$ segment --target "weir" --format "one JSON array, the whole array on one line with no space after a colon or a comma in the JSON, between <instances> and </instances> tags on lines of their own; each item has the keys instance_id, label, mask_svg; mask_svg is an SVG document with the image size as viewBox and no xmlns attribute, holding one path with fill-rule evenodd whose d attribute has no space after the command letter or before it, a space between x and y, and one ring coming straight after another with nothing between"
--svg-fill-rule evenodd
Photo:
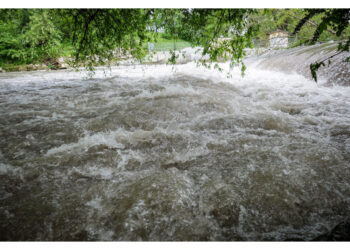
<instances>
[{"instance_id":1,"label":"weir","mask_svg":"<svg viewBox=\"0 0 350 250\"><path fill-rule=\"evenodd\" d=\"M317 62L320 62L338 53L337 49L338 45L338 42L330 41L331 42L309 46L301 46L293 48L284 49L262 48L246 49L246 57L244 61L248 66L252 64L254 68L278 71L290 74L299 74L308 79L312 79L310 68L310 64ZM327 59L325 62L325 66L320 67L317 73L320 85L337 85L350 86L350 74L349 63L344 60L350 56L350 52L343 52L330 59L330 64ZM200 47L190 48L190 47L175 52L176 60L176 64L183 64L191 62L206 61L207 63L209 59L208 55L202 57L202 50ZM154 52L147 56L143 63L148 64L167 64L172 55L167 51L162 52ZM120 63L123 65L133 65L138 63L130 59Z\"/></svg>"},{"instance_id":2,"label":"weir","mask_svg":"<svg viewBox=\"0 0 350 250\"><path fill-rule=\"evenodd\" d=\"M259 61L258 68L276 70L288 73L295 73L300 74L309 79L312 79L310 68L310 64L322 61L336 54L337 52L338 43L334 42L328 42L330 43L318 44L311 46L304 46L281 50L270 50L259 56L251 58L252 61ZM320 84L350 86L350 71L349 63L344 60L350 56L350 52L344 52L330 59L330 65L327 60L325 61L325 65L320 68L317 73Z\"/></svg>"}]
</instances>

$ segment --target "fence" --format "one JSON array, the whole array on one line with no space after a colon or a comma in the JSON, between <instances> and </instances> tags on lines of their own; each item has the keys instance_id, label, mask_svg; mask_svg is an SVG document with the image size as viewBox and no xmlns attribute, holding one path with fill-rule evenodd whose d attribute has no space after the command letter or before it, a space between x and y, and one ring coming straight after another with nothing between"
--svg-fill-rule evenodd
<instances>
[{"instance_id":1,"label":"fence","mask_svg":"<svg viewBox=\"0 0 350 250\"><path fill-rule=\"evenodd\" d=\"M168 51L173 50L180 50L187 47L190 47L191 45L190 43L185 41L180 40L178 41L167 41L155 43L149 43L148 48L150 52Z\"/></svg>"}]
</instances>

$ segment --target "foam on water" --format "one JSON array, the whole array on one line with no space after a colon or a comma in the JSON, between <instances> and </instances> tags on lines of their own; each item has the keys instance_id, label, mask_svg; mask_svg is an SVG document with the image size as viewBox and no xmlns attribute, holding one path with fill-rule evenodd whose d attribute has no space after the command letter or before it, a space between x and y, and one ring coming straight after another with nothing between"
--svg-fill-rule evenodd
<instances>
[{"instance_id":1,"label":"foam on water","mask_svg":"<svg viewBox=\"0 0 350 250\"><path fill-rule=\"evenodd\" d=\"M350 175L350 87L318 85L296 73L289 74L258 68L251 63L243 79L238 69L231 71L232 77L227 78L228 64L222 63L223 72L197 67L194 62L180 65L139 65L114 67L106 75L101 68L93 78L83 78L83 72L58 71L54 72L29 72L1 74L0 83L0 181L0 195L1 240L278 240L295 239L310 240L326 232L350 214L350 187L348 182Z\"/></svg>"}]
</instances>

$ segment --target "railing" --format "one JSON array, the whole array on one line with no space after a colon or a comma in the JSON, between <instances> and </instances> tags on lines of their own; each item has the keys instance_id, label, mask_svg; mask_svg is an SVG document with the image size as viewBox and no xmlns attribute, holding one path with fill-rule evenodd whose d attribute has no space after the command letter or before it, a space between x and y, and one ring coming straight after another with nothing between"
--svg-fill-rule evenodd
<instances>
[{"instance_id":1,"label":"railing","mask_svg":"<svg viewBox=\"0 0 350 250\"><path fill-rule=\"evenodd\" d=\"M180 50L187 47L189 47L192 45L188 42L184 41L179 40L181 41L169 41L154 43L150 43L148 44L148 48L149 52L170 51L173 50Z\"/></svg>"},{"instance_id":2,"label":"railing","mask_svg":"<svg viewBox=\"0 0 350 250\"><path fill-rule=\"evenodd\" d=\"M271 46L271 44L270 39L253 39L253 43L255 48L272 48L276 46ZM295 46L293 45L297 45L298 40L299 41L297 36L288 36L288 46L289 48ZM326 43L333 39L330 39L326 41L317 41L317 43ZM312 38L313 37L308 38L311 40ZM277 45L276 47L278 47Z\"/></svg>"}]
</instances>

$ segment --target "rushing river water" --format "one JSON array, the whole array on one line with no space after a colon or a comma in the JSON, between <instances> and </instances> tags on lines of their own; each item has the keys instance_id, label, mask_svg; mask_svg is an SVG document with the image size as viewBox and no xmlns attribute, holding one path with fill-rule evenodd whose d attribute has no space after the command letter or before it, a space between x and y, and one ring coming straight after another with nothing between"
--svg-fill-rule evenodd
<instances>
[{"instance_id":1,"label":"rushing river water","mask_svg":"<svg viewBox=\"0 0 350 250\"><path fill-rule=\"evenodd\" d=\"M225 73L197 68L194 63L173 66L157 65L119 66L105 76L100 70L93 79L84 79L80 73L70 71L5 73L0 76L0 240L288 240L292 239L310 240L328 231L338 223L348 218L350 209L350 87L318 85L300 75L260 69L251 64L245 77L241 78L238 71L234 71L232 78L227 78Z\"/></svg>"}]
</instances>

